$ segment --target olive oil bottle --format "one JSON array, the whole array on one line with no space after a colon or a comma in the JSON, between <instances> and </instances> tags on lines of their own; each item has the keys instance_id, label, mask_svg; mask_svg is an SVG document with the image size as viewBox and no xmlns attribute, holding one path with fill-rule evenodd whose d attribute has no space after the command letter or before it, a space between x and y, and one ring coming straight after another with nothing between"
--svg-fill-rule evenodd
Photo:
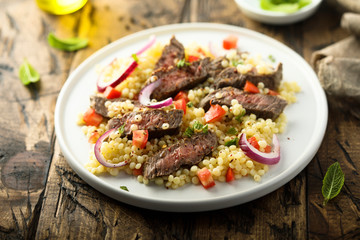
<instances>
[{"instance_id":1,"label":"olive oil bottle","mask_svg":"<svg viewBox=\"0 0 360 240\"><path fill-rule=\"evenodd\" d=\"M72 13L78 10L84 6L87 1L88 0L36 0L37 4L39 7L41 9L52 14L58 15L62 15Z\"/></svg>"}]
</instances>

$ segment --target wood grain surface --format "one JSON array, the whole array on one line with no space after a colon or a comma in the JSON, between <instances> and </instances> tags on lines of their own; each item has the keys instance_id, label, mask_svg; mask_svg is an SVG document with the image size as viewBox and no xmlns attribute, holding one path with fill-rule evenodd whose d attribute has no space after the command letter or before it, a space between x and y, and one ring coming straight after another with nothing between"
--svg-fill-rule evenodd
<instances>
[{"instance_id":1,"label":"wood grain surface","mask_svg":"<svg viewBox=\"0 0 360 240\"><path fill-rule=\"evenodd\" d=\"M352 116L329 97L329 120L325 137L318 152L306 169L284 186L263 197L245 204L221 210L197 213L169 213L141 209L114 200L98 192L84 182L69 166L61 153L55 136L53 115L57 96L68 75L85 59L97 50L111 42L129 34L152 27L181 22L212 22L230 24L255 30L283 42L305 58L309 62L313 52L348 36L339 26L341 14L329 7L325 1L317 13L306 21L288 26L272 26L255 22L244 16L233 1L199 0L163 0L159 1L145 0L91 0L78 12L63 16L53 16L39 10L33 0L0 0L0 178L0 239L360 239L360 179L359 175L360 161L360 120ZM322 181L327 168L335 161L339 162L345 174L345 185L338 197L332 200L324 208L321 191ZM72 53L64 52L51 48L47 43L46 37L50 31L61 37L84 37L90 39L90 45L85 49ZM24 87L18 79L18 68L26 57L41 75L41 82Z\"/></svg>"}]
</instances>

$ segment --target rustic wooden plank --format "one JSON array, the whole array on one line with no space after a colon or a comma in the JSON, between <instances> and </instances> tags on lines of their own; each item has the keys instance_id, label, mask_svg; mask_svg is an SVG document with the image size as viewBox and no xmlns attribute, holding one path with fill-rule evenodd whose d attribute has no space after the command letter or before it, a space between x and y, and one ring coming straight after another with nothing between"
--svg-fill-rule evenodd
<instances>
[{"instance_id":1,"label":"rustic wooden plank","mask_svg":"<svg viewBox=\"0 0 360 240\"><path fill-rule=\"evenodd\" d=\"M53 50L46 44L46 38L51 20L47 14L40 12L32 0L26 1L1 1L0 16L0 104L2 111L0 118L0 168L1 172L0 195L0 211L2 215L0 226L0 239L14 239L31 238L36 228L44 189L53 152L54 134L53 113L57 95L69 71L68 61L72 58L72 54L65 54ZM24 87L18 78L18 68L25 58L38 70L41 76L41 82ZM72 16L73 22L76 22L76 16Z\"/></svg>"}]
</instances>

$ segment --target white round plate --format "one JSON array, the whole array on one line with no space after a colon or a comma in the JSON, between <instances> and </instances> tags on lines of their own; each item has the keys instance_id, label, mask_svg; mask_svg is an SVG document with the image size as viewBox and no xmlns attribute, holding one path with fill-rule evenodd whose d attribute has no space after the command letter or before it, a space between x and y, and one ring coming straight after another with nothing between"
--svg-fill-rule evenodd
<instances>
[{"instance_id":1,"label":"white round plate","mask_svg":"<svg viewBox=\"0 0 360 240\"><path fill-rule=\"evenodd\" d=\"M271 192L285 184L298 174L309 163L316 153L322 141L326 129L328 112L326 98L315 74L306 61L288 47L273 39L253 31L233 26L207 23L190 23L164 26L146 30L125 37L114 42L99 50L87 59L69 76L60 93L57 102L55 112L55 130L62 152L70 165L82 179L99 191L113 198L131 205L154 210L181 212L190 212L211 210L224 208L244 203L253 200ZM221 43L224 38L230 34L234 34L239 37L238 46L240 50L264 56L272 55L278 61L283 63L284 71L284 81L296 81L303 90L297 94L298 102L287 106L285 110L288 120L288 124L285 132L279 135L281 146L281 159L279 163L271 167L259 183L249 178L245 178L229 183L223 183L217 182L215 187L206 190L200 185L188 184L178 189L173 190L153 184L145 185L138 182L135 177L124 173L116 177L108 175L96 176L86 170L84 164L88 161L90 146L76 122L78 114L85 111L89 105L89 95L96 90L96 81L97 77L96 68L99 64L103 66L112 61L115 57L130 56L144 45L154 33L159 41L167 43L173 34L186 46L194 42L205 45L211 41L215 43ZM129 192L122 190L119 186L126 186Z\"/></svg>"},{"instance_id":2,"label":"white round plate","mask_svg":"<svg viewBox=\"0 0 360 240\"><path fill-rule=\"evenodd\" d=\"M278 12L263 10L260 6L260 0L235 0L239 7L246 16L256 21L269 24L278 25L283 25L295 23L304 20L314 14L320 5L323 0L314 0L308 5L302 8L298 11L290 14L286 13Z\"/></svg>"}]
</instances>

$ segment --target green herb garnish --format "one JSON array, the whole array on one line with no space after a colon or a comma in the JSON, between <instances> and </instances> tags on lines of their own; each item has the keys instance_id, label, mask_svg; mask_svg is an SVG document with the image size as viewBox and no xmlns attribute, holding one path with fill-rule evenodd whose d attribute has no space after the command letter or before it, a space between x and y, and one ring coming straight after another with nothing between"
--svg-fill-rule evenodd
<instances>
[{"instance_id":1,"label":"green herb garnish","mask_svg":"<svg viewBox=\"0 0 360 240\"><path fill-rule=\"evenodd\" d=\"M329 200L335 197L339 194L341 189L343 186L345 178L339 163L335 161L328 169L323 180L322 193L324 197L324 200L323 205L325 206Z\"/></svg>"},{"instance_id":2,"label":"green herb garnish","mask_svg":"<svg viewBox=\"0 0 360 240\"><path fill-rule=\"evenodd\" d=\"M235 120L236 120L241 123L242 121L242 117L246 114L246 110L244 108L243 110L239 115L235 116Z\"/></svg>"},{"instance_id":3,"label":"green herb garnish","mask_svg":"<svg viewBox=\"0 0 360 240\"><path fill-rule=\"evenodd\" d=\"M231 65L235 67L240 64L241 65L245 64L244 63L244 61L240 59L241 60L231 60Z\"/></svg>"},{"instance_id":4,"label":"green herb garnish","mask_svg":"<svg viewBox=\"0 0 360 240\"><path fill-rule=\"evenodd\" d=\"M49 45L55 48L66 51L74 51L87 47L88 43L88 41L87 39L79 38L72 38L60 39L56 37L53 33L49 33L48 38L47 37Z\"/></svg>"},{"instance_id":5,"label":"green herb garnish","mask_svg":"<svg viewBox=\"0 0 360 240\"><path fill-rule=\"evenodd\" d=\"M185 130L184 134L185 136L190 137L194 134L194 132L193 128L189 127Z\"/></svg>"},{"instance_id":6,"label":"green herb garnish","mask_svg":"<svg viewBox=\"0 0 360 240\"><path fill-rule=\"evenodd\" d=\"M120 136L124 133L125 129L125 122L123 125L119 127L118 131L120 135Z\"/></svg>"},{"instance_id":7,"label":"green herb garnish","mask_svg":"<svg viewBox=\"0 0 360 240\"><path fill-rule=\"evenodd\" d=\"M273 55L269 55L268 57L270 61L274 63L276 60Z\"/></svg>"},{"instance_id":8,"label":"green herb garnish","mask_svg":"<svg viewBox=\"0 0 360 240\"><path fill-rule=\"evenodd\" d=\"M185 58L180 60L177 62L177 67L180 68L185 67L183 66L188 66L191 64L188 62L186 62Z\"/></svg>"},{"instance_id":9,"label":"green herb garnish","mask_svg":"<svg viewBox=\"0 0 360 240\"><path fill-rule=\"evenodd\" d=\"M28 85L28 84L37 82L40 80L40 76L38 72L31 66L29 62L25 59L23 64L20 66L19 71L19 77L21 81L24 85Z\"/></svg>"},{"instance_id":10,"label":"green herb garnish","mask_svg":"<svg viewBox=\"0 0 360 240\"><path fill-rule=\"evenodd\" d=\"M225 146L229 146L234 145L236 146L238 143L239 139L237 138L233 138L235 139L230 140L226 142L225 141Z\"/></svg>"},{"instance_id":11,"label":"green herb garnish","mask_svg":"<svg viewBox=\"0 0 360 240\"><path fill-rule=\"evenodd\" d=\"M229 134L235 135L239 132L235 129L237 128L232 127L226 132Z\"/></svg>"},{"instance_id":12,"label":"green herb garnish","mask_svg":"<svg viewBox=\"0 0 360 240\"><path fill-rule=\"evenodd\" d=\"M190 137L195 133L200 132L202 132L206 134L208 133L208 124L204 125L197 121L195 121L195 122L190 128L190 126L185 130L184 134L185 136Z\"/></svg>"},{"instance_id":13,"label":"green herb garnish","mask_svg":"<svg viewBox=\"0 0 360 240\"><path fill-rule=\"evenodd\" d=\"M127 191L129 191L127 187L125 186L120 186L120 189Z\"/></svg>"},{"instance_id":14,"label":"green herb garnish","mask_svg":"<svg viewBox=\"0 0 360 240\"><path fill-rule=\"evenodd\" d=\"M185 105L188 105L186 106L190 108L194 106L192 102L189 102Z\"/></svg>"},{"instance_id":15,"label":"green herb garnish","mask_svg":"<svg viewBox=\"0 0 360 240\"><path fill-rule=\"evenodd\" d=\"M134 54L136 53L132 54L132 56L134 60L134 61L138 63L139 61L139 60L136 54Z\"/></svg>"}]
</instances>

